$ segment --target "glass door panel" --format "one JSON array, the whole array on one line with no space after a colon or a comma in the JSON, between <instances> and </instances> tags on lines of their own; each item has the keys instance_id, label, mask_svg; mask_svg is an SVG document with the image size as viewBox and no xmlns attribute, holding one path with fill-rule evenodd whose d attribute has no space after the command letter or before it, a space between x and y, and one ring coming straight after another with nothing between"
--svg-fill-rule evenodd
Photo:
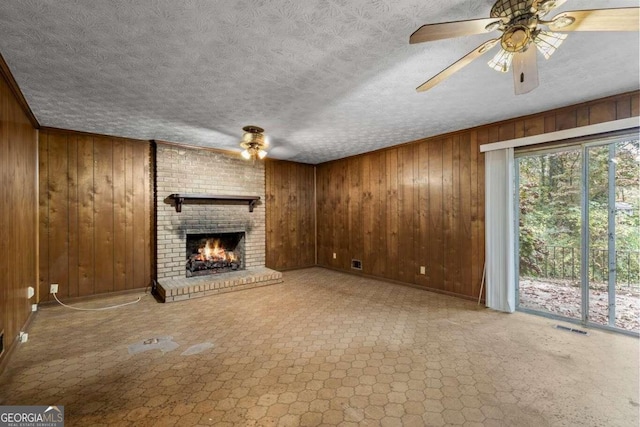
<instances>
[{"instance_id":1,"label":"glass door panel","mask_svg":"<svg viewBox=\"0 0 640 427\"><path fill-rule=\"evenodd\" d=\"M518 254L519 258L518 297L518 307L579 320L582 319L581 260L581 201L582 151L579 147L559 151L528 155L516 159L518 186L517 212L518 216Z\"/></svg>"},{"instance_id":2,"label":"glass door panel","mask_svg":"<svg viewBox=\"0 0 640 427\"><path fill-rule=\"evenodd\" d=\"M637 139L590 147L585 150L588 161L588 219L589 269L587 277L589 314L588 321L597 324L636 332L640 330L640 284L638 260L640 256L640 152Z\"/></svg>"}]
</instances>

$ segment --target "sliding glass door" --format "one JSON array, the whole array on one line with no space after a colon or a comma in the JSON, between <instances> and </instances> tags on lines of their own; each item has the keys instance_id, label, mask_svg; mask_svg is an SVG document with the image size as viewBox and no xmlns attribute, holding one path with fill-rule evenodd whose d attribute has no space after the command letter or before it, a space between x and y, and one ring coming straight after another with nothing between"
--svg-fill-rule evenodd
<instances>
[{"instance_id":1,"label":"sliding glass door","mask_svg":"<svg viewBox=\"0 0 640 427\"><path fill-rule=\"evenodd\" d=\"M640 330L638 315L640 310L640 151L636 135L610 141L599 141L542 151L517 153L515 164L516 169L517 267L517 302L519 309L588 324L636 332Z\"/></svg>"},{"instance_id":2,"label":"sliding glass door","mask_svg":"<svg viewBox=\"0 0 640 427\"><path fill-rule=\"evenodd\" d=\"M517 210L519 226L519 307L578 320L582 319L582 303L580 274L581 268L581 196L582 150L578 147L520 157L516 159L517 177L519 177L519 205Z\"/></svg>"}]
</instances>

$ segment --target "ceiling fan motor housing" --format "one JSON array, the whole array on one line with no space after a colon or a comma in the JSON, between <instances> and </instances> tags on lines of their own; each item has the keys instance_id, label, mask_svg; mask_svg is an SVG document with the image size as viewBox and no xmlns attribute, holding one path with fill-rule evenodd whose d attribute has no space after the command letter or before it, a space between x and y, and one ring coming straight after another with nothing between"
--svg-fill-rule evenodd
<instances>
[{"instance_id":1,"label":"ceiling fan motor housing","mask_svg":"<svg viewBox=\"0 0 640 427\"><path fill-rule=\"evenodd\" d=\"M506 23L502 25L501 47L506 51L513 53L522 52L526 50L539 31L537 28L538 24L538 13L540 5L546 4L549 0L541 2L534 0L498 0L492 8L490 14L492 18L500 18Z\"/></svg>"},{"instance_id":2,"label":"ceiling fan motor housing","mask_svg":"<svg viewBox=\"0 0 640 427\"><path fill-rule=\"evenodd\" d=\"M511 21L523 15L531 14L531 9L534 3L534 0L498 0L491 9L490 16L493 18L507 18Z\"/></svg>"},{"instance_id":3,"label":"ceiling fan motor housing","mask_svg":"<svg viewBox=\"0 0 640 427\"><path fill-rule=\"evenodd\" d=\"M518 24L510 26L505 30L501 38L501 45L503 49L509 52L515 52L513 53L524 51L532 40L531 30L526 26Z\"/></svg>"},{"instance_id":4,"label":"ceiling fan motor housing","mask_svg":"<svg viewBox=\"0 0 640 427\"><path fill-rule=\"evenodd\" d=\"M250 148L261 147L265 145L264 130L257 126L246 126L242 128L245 132L245 133L240 144L242 148Z\"/></svg>"}]
</instances>

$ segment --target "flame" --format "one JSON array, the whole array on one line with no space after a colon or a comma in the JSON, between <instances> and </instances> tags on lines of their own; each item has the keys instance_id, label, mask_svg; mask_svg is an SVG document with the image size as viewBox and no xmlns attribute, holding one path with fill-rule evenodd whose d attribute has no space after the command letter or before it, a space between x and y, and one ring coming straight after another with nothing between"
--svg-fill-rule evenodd
<instances>
[{"instance_id":1,"label":"flame","mask_svg":"<svg viewBox=\"0 0 640 427\"><path fill-rule=\"evenodd\" d=\"M236 261L236 255L231 251L227 251L221 244L219 239L207 239L205 246L198 249L198 255L196 256L196 260L203 261Z\"/></svg>"}]
</instances>

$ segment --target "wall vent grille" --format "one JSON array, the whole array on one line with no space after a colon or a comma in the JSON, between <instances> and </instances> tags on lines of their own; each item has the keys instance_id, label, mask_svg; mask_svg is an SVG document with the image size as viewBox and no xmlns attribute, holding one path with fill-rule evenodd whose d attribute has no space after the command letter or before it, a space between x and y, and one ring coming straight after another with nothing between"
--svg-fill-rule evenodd
<instances>
[{"instance_id":1,"label":"wall vent grille","mask_svg":"<svg viewBox=\"0 0 640 427\"><path fill-rule=\"evenodd\" d=\"M354 269L358 270L362 270L362 260L352 259L351 264L351 268Z\"/></svg>"},{"instance_id":2,"label":"wall vent grille","mask_svg":"<svg viewBox=\"0 0 640 427\"><path fill-rule=\"evenodd\" d=\"M582 330L569 327L560 325L555 325L556 328L562 330L568 331L584 335L588 335L587 331Z\"/></svg>"}]
</instances>

